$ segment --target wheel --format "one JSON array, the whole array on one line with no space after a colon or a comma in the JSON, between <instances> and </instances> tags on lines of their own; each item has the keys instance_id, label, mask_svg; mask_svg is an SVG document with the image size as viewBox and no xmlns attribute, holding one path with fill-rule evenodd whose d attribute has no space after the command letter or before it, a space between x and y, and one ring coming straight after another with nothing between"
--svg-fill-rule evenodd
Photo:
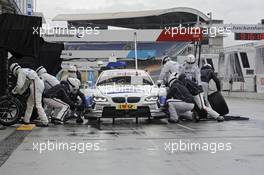
<instances>
[{"instance_id":1,"label":"wheel","mask_svg":"<svg viewBox=\"0 0 264 175\"><path fill-rule=\"evenodd\" d=\"M220 92L215 92L211 94L208 97L208 99L212 108L213 109L222 116L223 116L229 113L229 109L223 97Z\"/></svg>"},{"instance_id":2,"label":"wheel","mask_svg":"<svg viewBox=\"0 0 264 175\"><path fill-rule=\"evenodd\" d=\"M17 123L20 118L21 114L21 107L22 105L18 99L12 96L4 96L0 98L0 123L5 126L10 126Z\"/></svg>"}]
</instances>

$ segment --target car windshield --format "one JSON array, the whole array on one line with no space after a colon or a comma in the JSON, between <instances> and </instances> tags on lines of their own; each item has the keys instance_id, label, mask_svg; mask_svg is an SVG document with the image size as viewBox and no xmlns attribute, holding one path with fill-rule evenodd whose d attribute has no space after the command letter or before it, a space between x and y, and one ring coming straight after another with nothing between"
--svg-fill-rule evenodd
<instances>
[{"instance_id":1,"label":"car windshield","mask_svg":"<svg viewBox=\"0 0 264 175\"><path fill-rule=\"evenodd\" d=\"M153 85L153 83L149 76L145 75L112 75L108 74L104 75L104 73L100 78L97 83L97 86L108 85L114 85L112 84L119 85Z\"/></svg>"}]
</instances>

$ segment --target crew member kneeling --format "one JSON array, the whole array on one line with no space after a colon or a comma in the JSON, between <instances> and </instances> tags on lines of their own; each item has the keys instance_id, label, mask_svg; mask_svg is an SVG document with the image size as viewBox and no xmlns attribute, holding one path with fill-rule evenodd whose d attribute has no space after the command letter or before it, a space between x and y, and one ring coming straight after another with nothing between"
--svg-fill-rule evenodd
<instances>
[{"instance_id":1,"label":"crew member kneeling","mask_svg":"<svg viewBox=\"0 0 264 175\"><path fill-rule=\"evenodd\" d=\"M74 78L68 78L66 82L62 81L60 84L56 85L45 92L43 96L43 100L45 104L56 109L59 109L59 111L57 115L56 116L52 116L52 120L53 119L62 123L65 122L66 116L69 112L70 109L74 111L75 107L74 101L71 100L70 95L72 92L79 88L79 80Z\"/></svg>"},{"instance_id":2,"label":"crew member kneeling","mask_svg":"<svg viewBox=\"0 0 264 175\"><path fill-rule=\"evenodd\" d=\"M224 118L221 116L215 111L211 108L206 106L204 102L203 95L203 91L202 86L200 86L191 80L188 79L185 74L181 74L179 77L179 82L180 80L183 84L189 91L192 95L194 99L195 103L199 109L200 110L205 110L207 112L208 116L213 118L220 122L224 121Z\"/></svg>"},{"instance_id":3,"label":"crew member kneeling","mask_svg":"<svg viewBox=\"0 0 264 175\"><path fill-rule=\"evenodd\" d=\"M168 121L171 123L178 123L179 121L179 116L184 117L188 119L192 120L192 114L194 113L190 112L194 109L194 100L192 95L186 87L178 80L178 76L176 74L176 76L172 74L169 79L168 82L169 86L169 90L167 96L167 100L169 112L169 116L170 116Z\"/></svg>"}]
</instances>

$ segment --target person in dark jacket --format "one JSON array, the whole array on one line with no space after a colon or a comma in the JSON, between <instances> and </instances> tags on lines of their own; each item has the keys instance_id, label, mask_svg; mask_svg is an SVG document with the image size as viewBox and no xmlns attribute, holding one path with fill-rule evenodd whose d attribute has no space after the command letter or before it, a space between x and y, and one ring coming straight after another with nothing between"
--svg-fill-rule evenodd
<instances>
[{"instance_id":1,"label":"person in dark jacket","mask_svg":"<svg viewBox=\"0 0 264 175\"><path fill-rule=\"evenodd\" d=\"M206 111L209 117L216 119L219 122L225 121L224 120L223 116L221 116L215 111L210 107L207 107L204 102L203 95L203 91L202 86L199 85L191 80L187 78L185 74L181 74L178 79L179 79L183 84L189 91L192 95L195 102L195 103L199 109L199 110L204 111Z\"/></svg>"},{"instance_id":2,"label":"person in dark jacket","mask_svg":"<svg viewBox=\"0 0 264 175\"><path fill-rule=\"evenodd\" d=\"M75 107L73 111L72 109L72 113L71 116L73 116L78 119L75 121L78 123L83 123L83 120L81 115L80 114L83 110L84 112L85 106L85 100L86 102L85 96L80 90L80 81L78 79L74 78L78 83L78 85L75 89L71 90L69 95L71 102L72 100L75 104ZM62 81L62 84L66 84L66 85L70 84L68 80L66 81Z\"/></svg>"},{"instance_id":3,"label":"person in dark jacket","mask_svg":"<svg viewBox=\"0 0 264 175\"><path fill-rule=\"evenodd\" d=\"M44 104L56 109L59 109L59 111L57 115L53 117L53 119L58 120L64 123L65 117L69 112L69 109L74 109L74 104L70 97L70 88L68 83L65 83L63 82L47 90L43 95L43 100Z\"/></svg>"},{"instance_id":4,"label":"person in dark jacket","mask_svg":"<svg viewBox=\"0 0 264 175\"><path fill-rule=\"evenodd\" d=\"M203 96L204 94L205 104L206 106L210 106L208 99L209 85L210 80L213 80L215 82L217 89L217 91L221 91L221 87L220 82L216 75L215 74L215 73L211 65L209 64L205 64L201 69L201 84L203 88L204 93Z\"/></svg>"},{"instance_id":5,"label":"person in dark jacket","mask_svg":"<svg viewBox=\"0 0 264 175\"><path fill-rule=\"evenodd\" d=\"M192 111L195 105L194 104L194 100L192 95L189 91L183 84L183 83L178 80L178 78L177 73L173 73L168 80L169 90L167 94L167 101L169 113L169 117L170 115L168 122L173 123L178 123L179 121L179 115L188 119L192 119Z\"/></svg>"}]
</instances>

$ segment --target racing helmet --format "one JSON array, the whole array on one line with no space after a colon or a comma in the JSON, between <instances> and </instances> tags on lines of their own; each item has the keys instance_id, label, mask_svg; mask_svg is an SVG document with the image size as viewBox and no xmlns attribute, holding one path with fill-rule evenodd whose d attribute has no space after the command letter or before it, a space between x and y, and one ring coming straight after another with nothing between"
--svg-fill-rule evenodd
<instances>
[{"instance_id":1,"label":"racing helmet","mask_svg":"<svg viewBox=\"0 0 264 175\"><path fill-rule=\"evenodd\" d=\"M189 54L186 58L185 62L189 64L194 64L196 61L196 59L194 55L193 54Z\"/></svg>"},{"instance_id":2,"label":"racing helmet","mask_svg":"<svg viewBox=\"0 0 264 175\"><path fill-rule=\"evenodd\" d=\"M212 69L212 65L207 63L203 65L203 67L207 67Z\"/></svg>"},{"instance_id":3,"label":"racing helmet","mask_svg":"<svg viewBox=\"0 0 264 175\"><path fill-rule=\"evenodd\" d=\"M10 66L10 70L13 75L15 76L18 70L21 69L21 65L20 67L18 63L12 63Z\"/></svg>"},{"instance_id":4,"label":"racing helmet","mask_svg":"<svg viewBox=\"0 0 264 175\"><path fill-rule=\"evenodd\" d=\"M171 58L167 55L165 55L162 59L161 64L164 65L165 65L167 61L171 60Z\"/></svg>"},{"instance_id":5,"label":"racing helmet","mask_svg":"<svg viewBox=\"0 0 264 175\"><path fill-rule=\"evenodd\" d=\"M36 71L39 76L45 73L47 73L47 70L42 66L41 66L37 68Z\"/></svg>"},{"instance_id":6,"label":"racing helmet","mask_svg":"<svg viewBox=\"0 0 264 175\"><path fill-rule=\"evenodd\" d=\"M76 78L69 78L71 77L67 78L67 81L70 86L70 88L71 92L79 90L81 84L79 80Z\"/></svg>"},{"instance_id":7,"label":"racing helmet","mask_svg":"<svg viewBox=\"0 0 264 175\"><path fill-rule=\"evenodd\" d=\"M74 66L70 66L68 70L69 73L76 73L77 71L76 67Z\"/></svg>"},{"instance_id":8,"label":"racing helmet","mask_svg":"<svg viewBox=\"0 0 264 175\"><path fill-rule=\"evenodd\" d=\"M177 72L173 72L170 76L168 80L168 85L170 88L172 84L179 78L179 74Z\"/></svg>"}]
</instances>

